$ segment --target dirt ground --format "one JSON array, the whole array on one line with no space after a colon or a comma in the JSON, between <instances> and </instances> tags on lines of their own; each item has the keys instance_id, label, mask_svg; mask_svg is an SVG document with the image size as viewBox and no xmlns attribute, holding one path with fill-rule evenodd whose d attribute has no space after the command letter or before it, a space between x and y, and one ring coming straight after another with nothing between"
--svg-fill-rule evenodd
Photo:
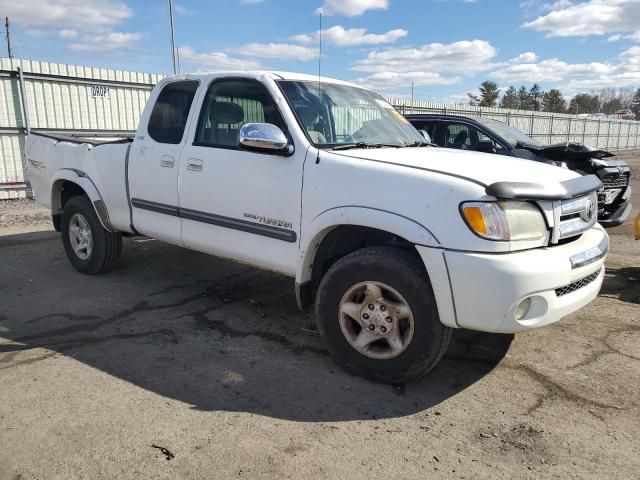
<instances>
[{"instance_id":1,"label":"dirt ground","mask_svg":"<svg viewBox=\"0 0 640 480\"><path fill-rule=\"evenodd\" d=\"M65 258L59 235L52 231L47 212L27 201L0 203L0 479L119 479L308 478L364 479L373 478L534 479L553 478L640 479L640 244L631 238L631 222L610 231L612 243L605 283L599 298L585 309L552 326L514 337L458 331L442 363L429 376L400 388L374 384L341 372L329 357L309 315L297 312L291 279L149 240L126 239L122 262L112 274L91 278L76 273ZM634 175L635 205L640 206L640 176ZM627 155L633 169L640 174L640 155Z\"/></svg>"}]
</instances>

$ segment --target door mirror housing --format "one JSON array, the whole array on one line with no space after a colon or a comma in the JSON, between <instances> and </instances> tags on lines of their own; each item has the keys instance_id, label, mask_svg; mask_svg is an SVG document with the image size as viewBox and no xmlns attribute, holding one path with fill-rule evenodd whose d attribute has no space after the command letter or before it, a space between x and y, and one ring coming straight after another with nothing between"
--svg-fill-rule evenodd
<instances>
[{"instance_id":1,"label":"door mirror housing","mask_svg":"<svg viewBox=\"0 0 640 480\"><path fill-rule=\"evenodd\" d=\"M429 134L426 130L421 130L423 129L417 131L424 137L425 141L429 143L432 143L432 140Z\"/></svg>"},{"instance_id":2,"label":"door mirror housing","mask_svg":"<svg viewBox=\"0 0 640 480\"><path fill-rule=\"evenodd\" d=\"M240 128L239 135L239 144L246 148L266 152L279 153L292 154L293 147L289 143L288 139L281 129L275 125L267 123L247 123Z\"/></svg>"},{"instance_id":3,"label":"door mirror housing","mask_svg":"<svg viewBox=\"0 0 640 480\"><path fill-rule=\"evenodd\" d=\"M494 144L492 141L484 140L485 141L480 141L476 146L475 150L479 152L490 153L496 153L496 149Z\"/></svg>"}]
</instances>

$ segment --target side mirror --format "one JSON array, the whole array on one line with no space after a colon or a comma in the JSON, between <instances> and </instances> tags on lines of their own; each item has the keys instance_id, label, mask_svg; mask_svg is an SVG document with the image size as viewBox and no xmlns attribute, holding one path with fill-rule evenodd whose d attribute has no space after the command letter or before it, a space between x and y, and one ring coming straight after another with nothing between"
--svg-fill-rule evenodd
<instances>
[{"instance_id":1,"label":"side mirror","mask_svg":"<svg viewBox=\"0 0 640 480\"><path fill-rule=\"evenodd\" d=\"M496 149L493 142L492 141L488 141L484 140L486 141L481 141L476 145L475 150L480 152L489 153L496 153Z\"/></svg>"},{"instance_id":2,"label":"side mirror","mask_svg":"<svg viewBox=\"0 0 640 480\"><path fill-rule=\"evenodd\" d=\"M279 127L275 125L267 123L247 123L240 128L239 135L239 143L246 148L268 152L274 152L291 153L288 139Z\"/></svg>"},{"instance_id":3,"label":"side mirror","mask_svg":"<svg viewBox=\"0 0 640 480\"><path fill-rule=\"evenodd\" d=\"M424 137L425 141L429 143L432 143L432 140L430 136L426 130L418 130L420 134Z\"/></svg>"}]
</instances>

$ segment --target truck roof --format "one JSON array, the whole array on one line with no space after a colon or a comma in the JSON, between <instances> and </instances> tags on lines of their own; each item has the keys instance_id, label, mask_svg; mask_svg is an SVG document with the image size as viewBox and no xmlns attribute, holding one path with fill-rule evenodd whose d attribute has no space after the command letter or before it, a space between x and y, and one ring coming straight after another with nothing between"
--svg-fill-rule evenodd
<instances>
[{"instance_id":1,"label":"truck roof","mask_svg":"<svg viewBox=\"0 0 640 480\"><path fill-rule=\"evenodd\" d=\"M193 73L187 73L169 76L163 79L163 83L179 79L183 80L187 79L208 80L221 77L236 77L252 78L260 80L266 77L275 80L286 80L309 81L318 82L319 76L292 72L276 71L217 71L213 72ZM364 87L348 82L337 79L321 76L319 80L323 83L328 83L344 85L359 88L364 88Z\"/></svg>"}]
</instances>

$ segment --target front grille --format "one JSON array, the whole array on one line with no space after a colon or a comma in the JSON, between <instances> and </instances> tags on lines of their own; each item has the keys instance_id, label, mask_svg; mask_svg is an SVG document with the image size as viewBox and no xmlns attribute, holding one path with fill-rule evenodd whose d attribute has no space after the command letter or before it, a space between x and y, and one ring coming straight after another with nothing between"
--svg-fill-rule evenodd
<instances>
[{"instance_id":1,"label":"front grille","mask_svg":"<svg viewBox=\"0 0 640 480\"><path fill-rule=\"evenodd\" d=\"M598 200L595 191L592 194L572 199L565 200L561 202L557 227L553 232L552 243L557 243L561 240L568 238L575 237L590 229L597 222Z\"/></svg>"},{"instance_id":2,"label":"front grille","mask_svg":"<svg viewBox=\"0 0 640 480\"><path fill-rule=\"evenodd\" d=\"M602 269L602 267L595 272L587 276L572 283L559 288L555 289L555 293L557 297L561 297L568 294L572 293L588 285L597 279Z\"/></svg>"},{"instance_id":3,"label":"front grille","mask_svg":"<svg viewBox=\"0 0 640 480\"><path fill-rule=\"evenodd\" d=\"M617 174L613 174L607 175L600 179L605 189L612 188L622 188L626 187L629 183L629 173L621 173Z\"/></svg>"}]
</instances>

